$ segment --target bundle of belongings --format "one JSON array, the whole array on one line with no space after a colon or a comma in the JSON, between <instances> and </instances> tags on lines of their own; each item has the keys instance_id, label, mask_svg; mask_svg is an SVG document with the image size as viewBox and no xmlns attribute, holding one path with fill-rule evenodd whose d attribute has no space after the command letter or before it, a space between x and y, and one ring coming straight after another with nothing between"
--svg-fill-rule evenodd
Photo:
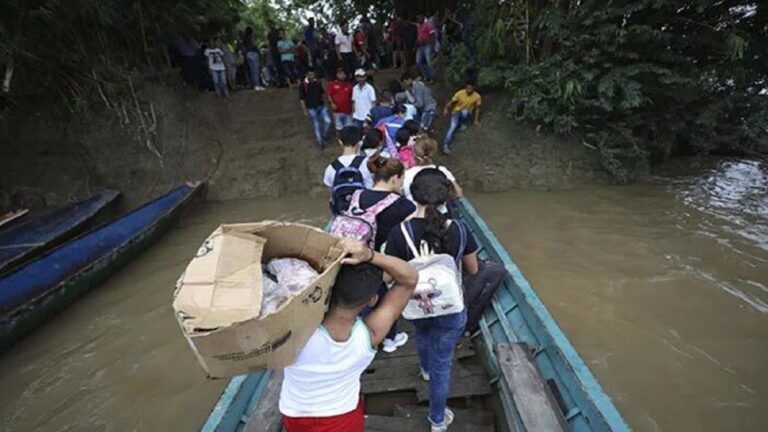
<instances>
[{"instance_id":1,"label":"bundle of belongings","mask_svg":"<svg viewBox=\"0 0 768 432\"><path fill-rule=\"evenodd\" d=\"M341 265L343 252L338 238L316 228L300 224L266 221L257 223L222 225L208 237L179 279L174 296L173 308L185 336L206 373L212 378L224 378L256 370L281 368L290 365L321 321L330 300L330 292Z\"/></svg>"}]
</instances>

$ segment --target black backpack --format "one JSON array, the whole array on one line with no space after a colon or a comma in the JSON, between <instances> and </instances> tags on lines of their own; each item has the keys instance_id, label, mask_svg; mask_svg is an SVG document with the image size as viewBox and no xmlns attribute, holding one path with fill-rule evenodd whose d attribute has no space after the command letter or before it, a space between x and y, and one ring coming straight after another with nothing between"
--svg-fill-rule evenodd
<instances>
[{"instance_id":1,"label":"black backpack","mask_svg":"<svg viewBox=\"0 0 768 432\"><path fill-rule=\"evenodd\" d=\"M352 161L349 166L345 166L337 159L332 164L335 174L331 191L330 206L331 212L335 215L339 215L349 208L352 195L356 190L365 188L364 182L360 167L365 159L365 156L356 156Z\"/></svg>"}]
</instances>

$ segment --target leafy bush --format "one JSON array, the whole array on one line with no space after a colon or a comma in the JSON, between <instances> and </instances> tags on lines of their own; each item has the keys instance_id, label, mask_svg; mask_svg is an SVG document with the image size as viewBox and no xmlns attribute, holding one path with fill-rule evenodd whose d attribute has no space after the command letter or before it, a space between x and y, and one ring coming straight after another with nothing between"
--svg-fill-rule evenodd
<instances>
[{"instance_id":1,"label":"leafy bush","mask_svg":"<svg viewBox=\"0 0 768 432\"><path fill-rule=\"evenodd\" d=\"M621 181L628 181L635 175L646 170L650 161L659 160L674 154L716 151L761 152L768 150L768 126L766 86L768 82L768 58L755 48L768 45L765 27L758 18L765 10L753 3L634 0L608 3L575 1L535 2L536 7L526 11L526 3L479 0L477 25L473 30L473 42L479 47L481 68L479 76L492 86L502 81L510 93L509 114L518 120L531 122L559 134L579 134L600 152L606 169ZM493 19L507 25L488 25Z\"/></svg>"}]
</instances>

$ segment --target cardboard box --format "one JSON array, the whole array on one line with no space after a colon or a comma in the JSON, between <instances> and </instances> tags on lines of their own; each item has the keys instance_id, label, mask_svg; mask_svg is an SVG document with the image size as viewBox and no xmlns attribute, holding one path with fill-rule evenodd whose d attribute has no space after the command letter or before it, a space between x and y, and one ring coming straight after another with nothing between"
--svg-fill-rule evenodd
<instances>
[{"instance_id":1,"label":"cardboard box","mask_svg":"<svg viewBox=\"0 0 768 432\"><path fill-rule=\"evenodd\" d=\"M266 221L258 223L223 225L210 235L180 278L174 296L173 307L184 334L202 366L210 378L223 378L262 369L277 369L290 365L321 322L330 300L330 292L341 265L343 254L338 238L316 228L300 224ZM321 274L298 294L282 304L275 313L259 319L262 300L262 263L277 257L295 257L307 261Z\"/></svg>"}]
</instances>

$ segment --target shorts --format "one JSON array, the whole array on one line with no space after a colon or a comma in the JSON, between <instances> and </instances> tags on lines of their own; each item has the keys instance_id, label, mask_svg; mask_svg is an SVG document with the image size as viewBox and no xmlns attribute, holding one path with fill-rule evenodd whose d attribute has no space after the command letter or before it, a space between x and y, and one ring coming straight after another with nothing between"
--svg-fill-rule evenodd
<instances>
[{"instance_id":1,"label":"shorts","mask_svg":"<svg viewBox=\"0 0 768 432\"><path fill-rule=\"evenodd\" d=\"M326 417L293 417L283 416L283 425L286 432L337 432L341 431L348 432L364 432L364 417L365 405L361 397L360 399L357 408L350 412L336 416Z\"/></svg>"}]
</instances>

